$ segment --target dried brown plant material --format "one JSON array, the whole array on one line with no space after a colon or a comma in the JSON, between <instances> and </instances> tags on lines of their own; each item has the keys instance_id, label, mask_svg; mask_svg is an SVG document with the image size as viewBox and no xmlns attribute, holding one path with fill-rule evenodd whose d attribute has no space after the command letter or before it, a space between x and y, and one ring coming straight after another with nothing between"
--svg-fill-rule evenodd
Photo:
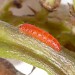
<instances>
[{"instance_id":1,"label":"dried brown plant material","mask_svg":"<svg viewBox=\"0 0 75 75\"><path fill-rule=\"evenodd\" d=\"M18 8L21 8L22 6L21 2L22 4L22 0L13 0L13 4Z\"/></svg>"},{"instance_id":2,"label":"dried brown plant material","mask_svg":"<svg viewBox=\"0 0 75 75\"><path fill-rule=\"evenodd\" d=\"M40 0L40 2L44 7L50 11L52 11L60 5L60 1L62 0Z\"/></svg>"},{"instance_id":3,"label":"dried brown plant material","mask_svg":"<svg viewBox=\"0 0 75 75\"><path fill-rule=\"evenodd\" d=\"M17 72L13 65L5 59L1 58L0 59L0 75L16 75L16 71Z\"/></svg>"}]
</instances>

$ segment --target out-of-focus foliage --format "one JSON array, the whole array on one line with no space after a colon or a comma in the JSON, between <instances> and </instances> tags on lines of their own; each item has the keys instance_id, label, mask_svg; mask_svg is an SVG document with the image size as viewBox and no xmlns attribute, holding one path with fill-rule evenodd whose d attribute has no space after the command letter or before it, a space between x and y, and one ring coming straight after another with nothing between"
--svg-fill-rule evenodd
<instances>
[{"instance_id":1,"label":"out-of-focus foliage","mask_svg":"<svg viewBox=\"0 0 75 75\"><path fill-rule=\"evenodd\" d=\"M56 75L54 74L61 75L59 74L64 75L75 75L75 36L74 32L72 32L73 27L75 23L74 22L75 19L74 16L70 13L69 12L70 16L64 16L63 14L63 17L59 16L61 14L57 14L56 11L60 11L59 10L58 10L51 12L43 8L40 11L36 12L33 8L29 7L31 11L35 14L34 15L30 15L20 16L12 15L14 14L10 11L9 10L10 7L13 7L13 3L12 3L13 1L11 0L9 3L9 0L8 1L1 10L5 12L0 12L0 20L3 20L1 21L0 22L0 56L2 57L9 58L13 58L21 60L33 65L41 68L46 70L49 74L50 75ZM40 28L45 30L46 31L50 33L59 40L60 44L64 47L62 47L62 51L58 52L55 51L49 47L45 45L41 42L31 37L24 35L21 34L18 30L18 26L23 23L28 23L33 24ZM53 14L55 16L50 17L49 18L49 14ZM67 49L63 48L66 47ZM60 13L62 12L58 12ZM4 21L6 22L3 22ZM8 23L10 24L7 24Z\"/></svg>"}]
</instances>

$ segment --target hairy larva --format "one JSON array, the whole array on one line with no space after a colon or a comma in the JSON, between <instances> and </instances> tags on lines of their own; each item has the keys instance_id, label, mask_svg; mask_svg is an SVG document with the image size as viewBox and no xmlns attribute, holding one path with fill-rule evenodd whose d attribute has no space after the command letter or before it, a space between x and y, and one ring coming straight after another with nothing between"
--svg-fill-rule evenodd
<instances>
[{"instance_id":1,"label":"hairy larva","mask_svg":"<svg viewBox=\"0 0 75 75\"><path fill-rule=\"evenodd\" d=\"M57 51L60 51L60 49L61 51L60 44L52 35L45 31L33 25L29 24L26 23L26 24L21 25L19 28L19 30L21 33L29 35L37 39L51 47Z\"/></svg>"}]
</instances>

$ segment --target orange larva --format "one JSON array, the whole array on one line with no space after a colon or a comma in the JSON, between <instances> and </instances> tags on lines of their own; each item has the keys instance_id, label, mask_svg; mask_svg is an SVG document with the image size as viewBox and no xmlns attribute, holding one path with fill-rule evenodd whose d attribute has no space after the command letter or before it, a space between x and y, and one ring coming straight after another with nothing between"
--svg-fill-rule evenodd
<instances>
[{"instance_id":1,"label":"orange larva","mask_svg":"<svg viewBox=\"0 0 75 75\"><path fill-rule=\"evenodd\" d=\"M37 39L51 47L57 51L60 51L60 44L59 43L52 35L45 31L33 25L29 24L24 24L20 26L19 29L19 30L21 33L29 35Z\"/></svg>"}]
</instances>

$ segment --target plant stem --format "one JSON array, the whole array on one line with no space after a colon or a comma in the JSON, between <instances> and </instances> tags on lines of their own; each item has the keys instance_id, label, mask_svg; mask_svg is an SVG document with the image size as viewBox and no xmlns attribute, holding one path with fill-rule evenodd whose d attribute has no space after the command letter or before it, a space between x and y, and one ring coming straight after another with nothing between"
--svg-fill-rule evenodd
<instances>
[{"instance_id":1,"label":"plant stem","mask_svg":"<svg viewBox=\"0 0 75 75\"><path fill-rule=\"evenodd\" d=\"M33 38L26 35L21 34L18 30L18 28L16 28L4 22L0 21L0 47L1 45L0 49L1 53L0 51L0 56L2 57L13 58L21 60L33 65L41 68L47 71L49 75L75 75L75 58L71 57L71 56L67 51L66 49L62 48L62 51L58 52L57 52L50 47L43 43Z\"/></svg>"}]
</instances>

